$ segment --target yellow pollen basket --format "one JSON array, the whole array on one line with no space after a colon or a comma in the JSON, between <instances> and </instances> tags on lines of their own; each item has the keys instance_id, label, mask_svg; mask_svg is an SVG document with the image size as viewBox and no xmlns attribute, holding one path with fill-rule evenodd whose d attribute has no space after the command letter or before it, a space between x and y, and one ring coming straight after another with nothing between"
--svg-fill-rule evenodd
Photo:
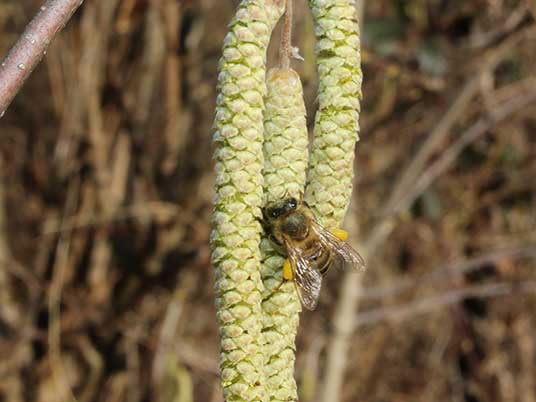
<instances>
[{"instance_id":1,"label":"yellow pollen basket","mask_svg":"<svg viewBox=\"0 0 536 402\"><path fill-rule=\"evenodd\" d=\"M349 237L348 232L342 229L333 229L329 231L342 241L346 241L348 238Z\"/></svg>"},{"instance_id":2,"label":"yellow pollen basket","mask_svg":"<svg viewBox=\"0 0 536 402\"><path fill-rule=\"evenodd\" d=\"M289 260L288 258L284 260L283 269L283 279L289 281L293 279L293 273L291 265ZM331 233L342 241L346 241L348 238L348 232L342 229L334 229L330 230Z\"/></svg>"}]
</instances>

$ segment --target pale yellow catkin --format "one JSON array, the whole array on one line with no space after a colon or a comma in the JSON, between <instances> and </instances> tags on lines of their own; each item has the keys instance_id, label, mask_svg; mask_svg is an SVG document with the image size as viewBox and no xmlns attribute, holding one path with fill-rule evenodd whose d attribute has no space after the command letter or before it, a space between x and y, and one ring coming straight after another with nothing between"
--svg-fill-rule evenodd
<instances>
[{"instance_id":1,"label":"pale yellow catkin","mask_svg":"<svg viewBox=\"0 0 536 402\"><path fill-rule=\"evenodd\" d=\"M309 167L305 199L317 217L320 223L330 229L339 227L348 207L352 191L354 150L355 144L358 139L362 75L361 68L359 31L354 0L309 0L314 19L317 43L315 49L319 79L318 100L318 110L315 117L314 138Z\"/></svg>"},{"instance_id":2,"label":"pale yellow catkin","mask_svg":"<svg viewBox=\"0 0 536 402\"><path fill-rule=\"evenodd\" d=\"M302 86L299 76L294 70L285 68L275 68L270 70L267 76L267 94L265 101L264 131L265 135L264 149L265 163L264 169L265 191L265 199L267 203L278 201L288 197L301 198L304 188L308 156L308 139ZM297 332L301 307L294 284L290 282L282 283L282 266L285 258L274 249L268 238L264 237L261 243L261 249L263 257L263 267L262 276L265 286L262 305L264 314L263 332L266 343L265 348L267 386L271 401L297 401L297 389L294 377L295 355L295 340Z\"/></svg>"},{"instance_id":3,"label":"pale yellow catkin","mask_svg":"<svg viewBox=\"0 0 536 402\"><path fill-rule=\"evenodd\" d=\"M214 138L215 150L215 208L212 221L213 229L211 236L212 260L215 267L215 286L217 317L220 328L221 346L220 370L224 397L227 402L252 401L270 401L266 386L263 326L260 242L261 228L260 222L263 199L263 114L266 91L265 78L266 51L273 28L283 12L283 2L276 0L243 0L239 6L223 45L223 52L219 67L218 88Z\"/></svg>"}]
</instances>

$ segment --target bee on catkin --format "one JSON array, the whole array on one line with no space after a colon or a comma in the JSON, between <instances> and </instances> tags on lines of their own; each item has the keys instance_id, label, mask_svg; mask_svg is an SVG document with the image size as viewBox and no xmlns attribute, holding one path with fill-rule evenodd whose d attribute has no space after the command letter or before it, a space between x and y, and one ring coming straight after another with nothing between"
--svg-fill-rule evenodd
<instances>
[{"instance_id":1,"label":"bee on catkin","mask_svg":"<svg viewBox=\"0 0 536 402\"><path fill-rule=\"evenodd\" d=\"M284 278L293 280L296 286L301 303L310 310L314 310L317 304L323 277L331 267L360 271L365 268L364 260L357 251L335 234L318 224L311 210L303 201L291 197L269 205L263 210L265 227L270 234L273 242L283 247L289 258L291 271L290 275L284 273Z\"/></svg>"}]
</instances>

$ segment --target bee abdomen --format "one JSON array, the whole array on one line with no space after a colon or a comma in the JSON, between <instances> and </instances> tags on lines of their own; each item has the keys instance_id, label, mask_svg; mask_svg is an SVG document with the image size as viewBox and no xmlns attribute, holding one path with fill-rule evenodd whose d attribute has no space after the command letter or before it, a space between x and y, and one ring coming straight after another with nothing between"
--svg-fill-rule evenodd
<instances>
[{"instance_id":1,"label":"bee abdomen","mask_svg":"<svg viewBox=\"0 0 536 402\"><path fill-rule=\"evenodd\" d=\"M319 271L322 275L326 274L331 264L331 255L329 250L325 248L316 246L316 247L311 248L312 252L310 258L314 265L314 268Z\"/></svg>"},{"instance_id":2,"label":"bee abdomen","mask_svg":"<svg viewBox=\"0 0 536 402\"><path fill-rule=\"evenodd\" d=\"M319 264L318 268L320 273L323 275L325 275L329 269L331 264L331 260L330 253L327 251L326 250L323 254L323 261Z\"/></svg>"}]
</instances>

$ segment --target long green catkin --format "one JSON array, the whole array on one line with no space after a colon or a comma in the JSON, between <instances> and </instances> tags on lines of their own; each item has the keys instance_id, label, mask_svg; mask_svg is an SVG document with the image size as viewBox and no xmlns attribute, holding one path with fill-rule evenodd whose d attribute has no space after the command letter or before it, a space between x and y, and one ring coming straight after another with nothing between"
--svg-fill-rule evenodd
<instances>
[{"instance_id":1,"label":"long green catkin","mask_svg":"<svg viewBox=\"0 0 536 402\"><path fill-rule=\"evenodd\" d=\"M308 139L302 86L299 76L294 70L285 68L275 68L270 70L267 76L267 94L265 101L264 131L265 135L264 149L265 163L264 169L265 197L267 203L278 201L290 197L300 199L304 190L308 157ZM263 266L262 277L266 288L262 305L264 313L263 332L266 343L265 348L267 383L271 401L297 401L297 388L294 376L295 354L295 343L301 307L293 282L283 282L282 272L284 257L274 250L268 238L264 237L261 243L261 249L263 256Z\"/></svg>"},{"instance_id":2,"label":"long green catkin","mask_svg":"<svg viewBox=\"0 0 536 402\"><path fill-rule=\"evenodd\" d=\"M306 202L312 208L320 223L330 229L340 226L349 204L352 189L354 150L355 144L358 140L362 74L360 64L360 40L354 0L309 0L315 23L315 33L317 41L315 49L319 79L318 99L319 105L315 118L314 138L309 167L305 198Z\"/></svg>"},{"instance_id":3,"label":"long green catkin","mask_svg":"<svg viewBox=\"0 0 536 402\"><path fill-rule=\"evenodd\" d=\"M248 401L269 401L266 385L263 326L263 316L261 306L262 292L260 242L261 226L259 222L263 200L263 121L264 97L266 93L265 77L266 51L273 28L283 13L283 2L275 0L244 0L240 4L224 42L222 57L220 61L218 83L219 94L217 100L214 141L215 147L215 208L213 216L213 230L211 234L212 260L215 267L215 285L217 316L220 328L221 346L220 371L225 400L229 402Z\"/></svg>"}]
</instances>

